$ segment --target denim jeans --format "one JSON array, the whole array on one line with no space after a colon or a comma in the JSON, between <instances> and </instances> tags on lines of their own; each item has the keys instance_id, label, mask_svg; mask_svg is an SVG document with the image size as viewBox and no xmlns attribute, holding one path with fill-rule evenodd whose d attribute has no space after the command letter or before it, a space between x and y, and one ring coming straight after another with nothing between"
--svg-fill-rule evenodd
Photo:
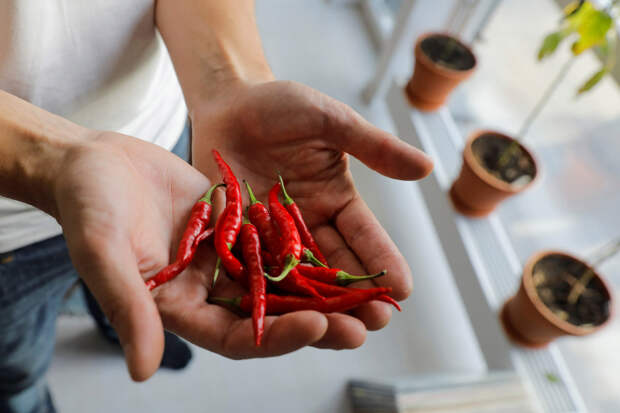
<instances>
[{"instance_id":1,"label":"denim jeans","mask_svg":"<svg viewBox=\"0 0 620 413\"><path fill-rule=\"evenodd\" d=\"M0 413L49 413L55 411L44 376L52 357L55 340L55 329L56 319L64 296L70 286L74 284L78 276L71 262L63 234L0 255ZM172 151L183 159L188 159L189 151L190 129L188 123Z\"/></svg>"}]
</instances>

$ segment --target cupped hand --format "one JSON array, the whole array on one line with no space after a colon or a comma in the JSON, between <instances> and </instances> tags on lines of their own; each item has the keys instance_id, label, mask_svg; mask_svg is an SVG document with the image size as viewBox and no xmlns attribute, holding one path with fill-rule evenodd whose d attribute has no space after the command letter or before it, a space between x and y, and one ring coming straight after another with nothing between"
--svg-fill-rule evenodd
<instances>
[{"instance_id":1,"label":"cupped hand","mask_svg":"<svg viewBox=\"0 0 620 413\"><path fill-rule=\"evenodd\" d=\"M303 312L267 319L263 344L260 349L254 348L251 327L247 321L224 308L206 303L208 282L213 271L214 251L207 240L200 247L196 262L174 280L155 289L152 295L145 287L143 280L153 275L173 259L192 206L209 189L210 183L205 176L176 156L152 144L117 133L88 133L88 139L67 149L61 170L56 177L53 190L56 204L51 212L62 226L73 264L94 295L119 335L131 377L135 380L145 380L159 368L163 350L163 326L207 349L232 358L283 354L315 342L323 336L328 326L324 316L315 312ZM221 288L239 288L222 277ZM239 289L224 292L228 294L239 294Z\"/></svg>"},{"instance_id":2,"label":"cupped hand","mask_svg":"<svg viewBox=\"0 0 620 413\"><path fill-rule=\"evenodd\" d=\"M376 171L391 178L406 180L420 179L429 174L433 166L431 160L418 150L370 124L348 106L304 85L291 82L268 82L255 85L232 85L223 93L192 109L193 142L192 151L194 165L214 181L221 179L211 158L211 148L217 148L234 170L239 180L245 179L250 182L258 198L265 201L267 192L276 180L278 171L285 179L288 193L298 204L316 240L331 266L356 274L374 273L384 269L388 270L388 276L356 285L363 288L375 285L392 287L392 296L399 301L406 298L412 290L412 277L406 261L356 190L349 168L347 153L351 154ZM327 331L314 346L334 348L350 348L358 346L364 341L366 329L375 330L387 325L392 311L386 303L374 301L349 314L327 314ZM250 344L251 326L248 322L239 326ZM179 332L191 326L190 321L177 327Z\"/></svg>"}]
</instances>

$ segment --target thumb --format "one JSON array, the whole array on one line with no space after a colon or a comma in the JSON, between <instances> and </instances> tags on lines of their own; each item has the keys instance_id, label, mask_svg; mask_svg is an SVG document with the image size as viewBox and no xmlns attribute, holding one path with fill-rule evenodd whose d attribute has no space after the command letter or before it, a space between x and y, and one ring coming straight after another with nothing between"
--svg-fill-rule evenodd
<instances>
[{"instance_id":1,"label":"thumb","mask_svg":"<svg viewBox=\"0 0 620 413\"><path fill-rule=\"evenodd\" d=\"M76 268L98 302L106 316L117 332L125 355L126 362L131 378L136 381L145 381L160 367L164 346L163 326L155 303L147 289L137 267L136 259L131 252L131 247L116 244L107 251L98 248L95 253L80 254L74 261Z\"/></svg>"},{"instance_id":2,"label":"thumb","mask_svg":"<svg viewBox=\"0 0 620 413\"><path fill-rule=\"evenodd\" d=\"M332 123L337 130L333 131L334 139L337 148L354 156L372 169L391 178L405 180L414 180L424 178L433 170L433 161L423 152L406 143L393 135L378 128L367 121L352 109L345 106L345 110L341 109L335 112L345 115L339 117L338 121Z\"/></svg>"}]
</instances>

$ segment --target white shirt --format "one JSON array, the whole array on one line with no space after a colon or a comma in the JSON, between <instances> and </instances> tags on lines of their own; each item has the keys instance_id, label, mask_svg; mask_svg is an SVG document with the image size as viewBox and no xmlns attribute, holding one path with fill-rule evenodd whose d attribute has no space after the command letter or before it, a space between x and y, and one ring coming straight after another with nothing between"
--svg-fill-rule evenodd
<instances>
[{"instance_id":1,"label":"white shirt","mask_svg":"<svg viewBox=\"0 0 620 413\"><path fill-rule=\"evenodd\" d=\"M180 87L166 49L154 25L154 0L0 0L0 88L38 106L89 128L116 131L149 141L171 150L182 131L187 114ZM63 231L53 218L26 204L0 197L0 252L6 252L59 234Z\"/></svg>"}]
</instances>

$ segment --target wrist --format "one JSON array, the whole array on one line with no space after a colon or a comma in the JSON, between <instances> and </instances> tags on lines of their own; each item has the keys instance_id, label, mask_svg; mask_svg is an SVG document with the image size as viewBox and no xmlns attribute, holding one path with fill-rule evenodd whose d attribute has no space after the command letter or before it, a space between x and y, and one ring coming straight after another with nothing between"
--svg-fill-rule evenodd
<instances>
[{"instance_id":1,"label":"wrist","mask_svg":"<svg viewBox=\"0 0 620 413\"><path fill-rule=\"evenodd\" d=\"M274 81L275 77L266 61L259 59L255 61L245 62L241 57L237 58L229 56L226 61L217 65L218 69L211 68L211 73L206 75L203 81L190 91L184 92L190 118L195 109L209 102L219 102L224 101L242 91L255 85Z\"/></svg>"},{"instance_id":2,"label":"wrist","mask_svg":"<svg viewBox=\"0 0 620 413\"><path fill-rule=\"evenodd\" d=\"M58 184L58 178L62 176L62 170L70 160L71 154L78 153L79 149L85 146L93 131L73 125L66 125L60 130L50 130L47 135L31 134L22 137L22 148L21 153L26 154L17 161L15 172L15 181L19 187L15 190L14 198L32 205L58 219L56 192Z\"/></svg>"},{"instance_id":3,"label":"wrist","mask_svg":"<svg viewBox=\"0 0 620 413\"><path fill-rule=\"evenodd\" d=\"M89 130L34 106L14 96L0 91L0 143L0 195L30 204L56 217L56 206L54 192L56 177L59 176L67 155L72 149L86 141L90 135Z\"/></svg>"}]
</instances>

